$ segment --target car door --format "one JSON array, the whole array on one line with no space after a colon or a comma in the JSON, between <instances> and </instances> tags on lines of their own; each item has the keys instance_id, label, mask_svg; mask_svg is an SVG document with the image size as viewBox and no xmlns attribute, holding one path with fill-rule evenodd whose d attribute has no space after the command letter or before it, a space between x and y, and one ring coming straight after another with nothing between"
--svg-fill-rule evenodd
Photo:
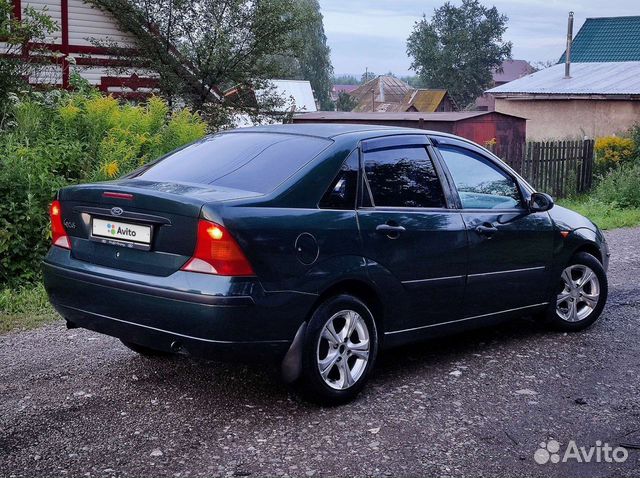
<instances>
[{"instance_id":1,"label":"car door","mask_svg":"<svg viewBox=\"0 0 640 478\"><path fill-rule=\"evenodd\" d=\"M398 334L460 318L466 271L466 250L467 242L465 228L460 212L449 207L447 185L441 182L442 174L432 157L431 147L425 135L406 135L370 140L362 143L363 198L357 212L365 256L402 284L403 295L396 298L405 302L406 315L392 317L387 324L389 334Z\"/></svg>"},{"instance_id":2,"label":"car door","mask_svg":"<svg viewBox=\"0 0 640 478\"><path fill-rule=\"evenodd\" d=\"M448 174L457 191L459 205L468 233L468 272L464 303L464 317L474 317L526 308L547 302L548 296L553 244L553 226L548 212L530 213L527 204L526 191L515 175L498 160L492 157L481 149L463 141L442 137L433 137L434 142Z\"/></svg>"}]
</instances>

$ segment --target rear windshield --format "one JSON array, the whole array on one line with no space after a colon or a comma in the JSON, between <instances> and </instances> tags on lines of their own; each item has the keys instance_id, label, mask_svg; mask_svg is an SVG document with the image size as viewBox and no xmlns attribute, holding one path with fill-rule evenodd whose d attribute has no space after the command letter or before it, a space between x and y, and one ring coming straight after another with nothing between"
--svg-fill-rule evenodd
<instances>
[{"instance_id":1,"label":"rear windshield","mask_svg":"<svg viewBox=\"0 0 640 478\"><path fill-rule=\"evenodd\" d=\"M263 193L269 192L314 158L319 153L331 144L330 140L319 138L287 134L261 133L224 133L208 137L170 155L135 176L141 179L153 181L175 181L215 185Z\"/></svg>"}]
</instances>

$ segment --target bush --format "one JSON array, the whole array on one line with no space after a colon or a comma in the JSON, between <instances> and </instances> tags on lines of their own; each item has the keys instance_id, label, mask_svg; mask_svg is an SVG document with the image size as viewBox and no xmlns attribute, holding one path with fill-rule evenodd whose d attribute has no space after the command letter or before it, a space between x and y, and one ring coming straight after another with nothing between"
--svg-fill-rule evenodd
<instances>
[{"instance_id":1,"label":"bush","mask_svg":"<svg viewBox=\"0 0 640 478\"><path fill-rule=\"evenodd\" d=\"M602 174L616 167L629 162L636 156L636 144L632 138L618 137L616 136L600 137L595 142L595 157L596 171Z\"/></svg>"},{"instance_id":2,"label":"bush","mask_svg":"<svg viewBox=\"0 0 640 478\"><path fill-rule=\"evenodd\" d=\"M206 133L206 126L199 116L186 109L170 113L167 104L160 98L152 98L145 104L137 106L120 103L114 98L89 89L74 93L51 92L47 94L35 93L17 102L13 108L12 128L0 132L0 218L0 287L12 287L37 280L40 274L40 262L49 245L48 206L59 188L74 183L108 179L112 179L176 148L200 138Z\"/></svg>"},{"instance_id":3,"label":"bush","mask_svg":"<svg viewBox=\"0 0 640 478\"><path fill-rule=\"evenodd\" d=\"M636 208L640 207L640 164L626 164L610 171L600 180L593 193L594 198L603 203L622 208L632 207Z\"/></svg>"}]
</instances>

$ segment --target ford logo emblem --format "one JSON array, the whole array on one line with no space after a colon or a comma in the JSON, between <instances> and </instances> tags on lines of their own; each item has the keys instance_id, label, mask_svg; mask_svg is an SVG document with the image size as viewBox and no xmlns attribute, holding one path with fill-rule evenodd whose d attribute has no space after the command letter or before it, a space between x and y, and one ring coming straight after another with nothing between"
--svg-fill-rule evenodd
<instances>
[{"instance_id":1,"label":"ford logo emblem","mask_svg":"<svg viewBox=\"0 0 640 478\"><path fill-rule=\"evenodd\" d=\"M122 215L123 211L123 209L119 207L114 207L112 208L111 209L111 214L115 216L119 216Z\"/></svg>"}]
</instances>

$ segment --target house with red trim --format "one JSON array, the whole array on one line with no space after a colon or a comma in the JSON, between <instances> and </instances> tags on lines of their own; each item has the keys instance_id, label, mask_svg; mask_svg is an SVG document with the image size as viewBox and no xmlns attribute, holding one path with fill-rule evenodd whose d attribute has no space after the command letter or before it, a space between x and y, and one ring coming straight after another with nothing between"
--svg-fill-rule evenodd
<instances>
[{"instance_id":1,"label":"house with red trim","mask_svg":"<svg viewBox=\"0 0 640 478\"><path fill-rule=\"evenodd\" d=\"M45 13L57 24L58 29L46 38L43 44L24 46L22 54L42 63L42 68L37 69L39 73L28 79L30 83L55 85L65 88L69 87L70 73L76 72L90 83L104 92L129 99L138 99L148 96L158 85L157 75L152 71L132 67L128 68L126 60L114 57L113 49L97 45L106 44L120 48L134 48L135 38L131 33L122 30L112 14L82 0L13 0L13 14L18 20L23 17L26 5ZM39 49L36 59L30 49ZM42 50L51 53L43 55Z\"/></svg>"}]
</instances>

